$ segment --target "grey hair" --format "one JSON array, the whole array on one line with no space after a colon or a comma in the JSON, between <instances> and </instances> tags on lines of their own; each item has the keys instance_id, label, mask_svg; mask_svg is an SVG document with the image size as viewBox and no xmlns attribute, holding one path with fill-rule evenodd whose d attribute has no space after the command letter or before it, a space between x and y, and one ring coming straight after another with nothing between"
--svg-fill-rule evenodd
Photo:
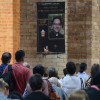
<instances>
[{"instance_id":1,"label":"grey hair","mask_svg":"<svg viewBox=\"0 0 100 100\"><path fill-rule=\"evenodd\" d=\"M54 67L50 67L47 69L47 73L50 79L52 77L57 77L58 79L58 72Z\"/></svg>"},{"instance_id":2,"label":"grey hair","mask_svg":"<svg viewBox=\"0 0 100 100\"><path fill-rule=\"evenodd\" d=\"M50 78L49 77L49 81L53 84L57 85L58 83L58 79L54 77Z\"/></svg>"},{"instance_id":3,"label":"grey hair","mask_svg":"<svg viewBox=\"0 0 100 100\"><path fill-rule=\"evenodd\" d=\"M25 67L30 68L30 63L29 65L26 61L25 63L24 61L23 66L27 66Z\"/></svg>"}]
</instances>

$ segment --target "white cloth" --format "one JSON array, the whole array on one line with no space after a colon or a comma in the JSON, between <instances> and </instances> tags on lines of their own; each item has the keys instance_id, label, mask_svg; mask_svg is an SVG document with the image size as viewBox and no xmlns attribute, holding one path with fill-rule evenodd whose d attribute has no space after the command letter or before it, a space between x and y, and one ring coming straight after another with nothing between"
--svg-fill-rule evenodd
<instances>
[{"instance_id":1,"label":"white cloth","mask_svg":"<svg viewBox=\"0 0 100 100\"><path fill-rule=\"evenodd\" d=\"M62 82L63 78L62 78L57 81L60 83L60 87L62 87Z\"/></svg>"},{"instance_id":2,"label":"white cloth","mask_svg":"<svg viewBox=\"0 0 100 100\"><path fill-rule=\"evenodd\" d=\"M79 78L82 78L83 80L84 87L85 87L85 83L89 77L89 75L84 72L82 73L78 72L77 74Z\"/></svg>"},{"instance_id":3,"label":"white cloth","mask_svg":"<svg viewBox=\"0 0 100 100\"><path fill-rule=\"evenodd\" d=\"M77 76L71 76L67 74L62 81L62 88L66 93L67 95L71 93L76 90L81 89L81 82L79 77Z\"/></svg>"},{"instance_id":4,"label":"white cloth","mask_svg":"<svg viewBox=\"0 0 100 100\"><path fill-rule=\"evenodd\" d=\"M89 75L84 72L82 73L78 72L78 74L77 74L80 79L81 77L84 81L85 83L86 81L89 77Z\"/></svg>"},{"instance_id":5,"label":"white cloth","mask_svg":"<svg viewBox=\"0 0 100 100\"><path fill-rule=\"evenodd\" d=\"M67 100L67 95L61 87L58 87L53 84L52 85L55 90L55 91L58 95L59 97L60 95L60 99L63 100Z\"/></svg>"}]
</instances>

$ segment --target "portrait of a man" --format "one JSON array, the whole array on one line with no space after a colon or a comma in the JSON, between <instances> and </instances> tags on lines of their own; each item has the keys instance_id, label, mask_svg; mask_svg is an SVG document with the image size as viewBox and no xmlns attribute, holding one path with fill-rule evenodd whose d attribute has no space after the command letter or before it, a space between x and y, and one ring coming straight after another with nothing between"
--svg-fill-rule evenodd
<instances>
[{"instance_id":1,"label":"portrait of a man","mask_svg":"<svg viewBox=\"0 0 100 100\"><path fill-rule=\"evenodd\" d=\"M49 33L49 38L64 38L64 31L62 28L63 31L61 31L62 25L62 21L60 16L55 16L54 18L53 16L52 25L52 29ZM62 32L62 33L61 34L61 32Z\"/></svg>"}]
</instances>

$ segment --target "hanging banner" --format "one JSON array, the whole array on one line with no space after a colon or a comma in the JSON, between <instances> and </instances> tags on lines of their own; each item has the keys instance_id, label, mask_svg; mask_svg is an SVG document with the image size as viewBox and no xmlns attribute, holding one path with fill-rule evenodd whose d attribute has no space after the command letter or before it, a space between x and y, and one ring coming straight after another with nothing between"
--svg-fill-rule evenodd
<instances>
[{"instance_id":1,"label":"hanging banner","mask_svg":"<svg viewBox=\"0 0 100 100\"><path fill-rule=\"evenodd\" d=\"M65 26L64 22L66 21L64 21L65 17L64 19L65 13L65 2L38 2L37 5L37 53L65 53Z\"/></svg>"}]
</instances>

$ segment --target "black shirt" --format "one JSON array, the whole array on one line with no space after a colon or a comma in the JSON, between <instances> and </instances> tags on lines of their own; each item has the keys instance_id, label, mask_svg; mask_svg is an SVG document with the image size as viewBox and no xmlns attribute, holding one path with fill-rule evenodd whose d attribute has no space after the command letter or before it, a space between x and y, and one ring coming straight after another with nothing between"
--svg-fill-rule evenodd
<instances>
[{"instance_id":1,"label":"black shirt","mask_svg":"<svg viewBox=\"0 0 100 100\"><path fill-rule=\"evenodd\" d=\"M87 94L88 94L89 100L100 100L100 90L96 90L95 88L88 87L90 88L84 89Z\"/></svg>"},{"instance_id":2,"label":"black shirt","mask_svg":"<svg viewBox=\"0 0 100 100\"><path fill-rule=\"evenodd\" d=\"M24 98L24 100L52 100L50 98L41 92L33 92L31 93Z\"/></svg>"}]
</instances>

